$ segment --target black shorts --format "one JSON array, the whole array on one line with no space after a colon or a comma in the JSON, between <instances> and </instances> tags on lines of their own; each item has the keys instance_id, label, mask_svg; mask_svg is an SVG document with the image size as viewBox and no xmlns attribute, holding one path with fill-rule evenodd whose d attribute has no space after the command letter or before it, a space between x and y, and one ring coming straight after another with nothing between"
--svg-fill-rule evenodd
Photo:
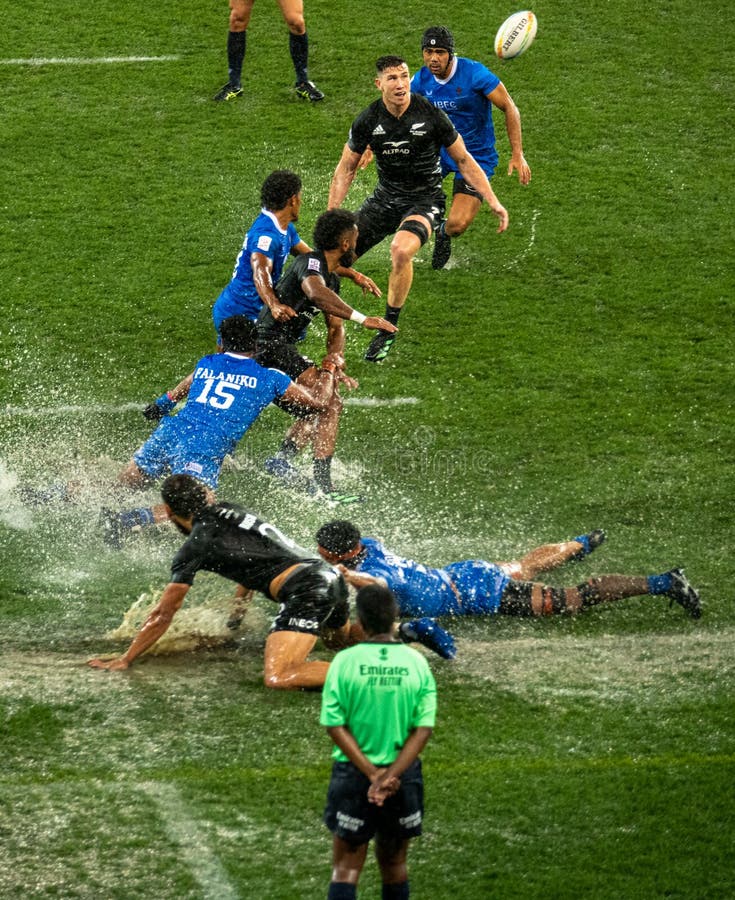
<instances>
[{"instance_id":1,"label":"black shorts","mask_svg":"<svg viewBox=\"0 0 735 900\"><path fill-rule=\"evenodd\" d=\"M445 197L443 193L433 197L427 195L415 198L388 198L376 193L367 198L357 213L359 233L356 248L358 258L389 235L396 232L401 222L409 215L420 215L426 217L434 230L444 215L445 205Z\"/></svg>"},{"instance_id":2,"label":"black shorts","mask_svg":"<svg viewBox=\"0 0 735 900\"><path fill-rule=\"evenodd\" d=\"M453 183L453 195L462 194L468 195L477 198L482 204L483 200L482 195L460 175L456 173Z\"/></svg>"},{"instance_id":3,"label":"black shorts","mask_svg":"<svg viewBox=\"0 0 735 900\"><path fill-rule=\"evenodd\" d=\"M343 576L327 564L315 561L304 565L287 578L279 591L278 600L280 607L270 632L287 631L319 635L323 629L336 629L344 625L349 619L348 589Z\"/></svg>"},{"instance_id":4,"label":"black shorts","mask_svg":"<svg viewBox=\"0 0 735 900\"><path fill-rule=\"evenodd\" d=\"M258 344L254 358L262 367L278 369L295 381L306 371L314 365L313 361L299 353L295 345L281 341L274 340ZM315 410L289 401L282 398L278 398L272 402L285 412L297 418L309 418L315 414Z\"/></svg>"},{"instance_id":5,"label":"black shorts","mask_svg":"<svg viewBox=\"0 0 735 900\"><path fill-rule=\"evenodd\" d=\"M370 780L350 762L334 762L323 819L329 831L352 844L365 844L377 834L401 840L416 837L422 833L423 811L423 781L421 761L417 759L401 777L401 786L395 795L387 799L382 807L369 802L367 796Z\"/></svg>"},{"instance_id":6,"label":"black shorts","mask_svg":"<svg viewBox=\"0 0 735 900\"><path fill-rule=\"evenodd\" d=\"M256 351L253 358L263 367L277 369L283 372L295 381L308 369L315 365L313 361L299 353L295 345L281 340L270 340L268 341L258 341L256 345Z\"/></svg>"}]
</instances>

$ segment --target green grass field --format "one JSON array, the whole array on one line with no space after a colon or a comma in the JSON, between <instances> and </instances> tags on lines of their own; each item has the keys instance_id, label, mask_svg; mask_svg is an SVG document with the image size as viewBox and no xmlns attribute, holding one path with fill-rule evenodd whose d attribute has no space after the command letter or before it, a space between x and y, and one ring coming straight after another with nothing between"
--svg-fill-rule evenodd
<instances>
[{"instance_id":1,"label":"green grass field","mask_svg":"<svg viewBox=\"0 0 735 900\"><path fill-rule=\"evenodd\" d=\"M679 0L646 9L628 0L534 5L540 24L535 46L514 62L492 60L495 28L515 7L411 0L399 4L307 2L312 76L328 98L314 107L295 99L285 30L275 3L257 3L250 28L244 98L227 106L210 102L226 77L227 4L186 3L177 8L135 1L10 3L0 38L2 193L0 436L0 897L315 899L327 895L331 839L320 820L330 763L317 695L267 692L261 682L263 644L271 605L261 598L236 643L211 649L154 655L119 676L90 671L84 660L124 646L108 637L137 598L161 590L178 537L163 530L114 553L103 546L96 525L100 504L119 501L108 485L150 430L139 411L213 348L210 306L228 279L265 175L279 166L298 170L306 183L300 232L308 241L353 116L373 99L372 66L378 54L398 51L416 68L422 29L441 21L453 28L460 54L484 60L500 75L521 110L532 183L527 189L505 176L509 145L497 119L501 160L493 185L512 216L508 233L497 237L494 217L484 209L443 272L430 270L431 246L421 250L395 353L379 368L361 361L369 335L349 325L348 362L364 397L387 405L348 405L340 434L338 475L369 498L351 517L399 551L433 565L474 556L497 560L601 526L609 539L589 560L553 574L553 583L574 584L601 572L643 574L681 565L703 594L704 616L696 623L660 598L631 599L569 620L452 622L460 653L454 664L431 658L440 693L439 723L424 758L427 787L426 833L411 849L411 895L428 899L735 897L735 634L732 499L735 494L732 131L735 31L723 2L701 12ZM306 545L332 512L274 488L259 466L286 430L285 418L274 409L250 432L219 495L244 501ZM11 486L70 477L83 483L78 503L25 511ZM387 288L388 243L361 259L360 268ZM218 580L202 578L186 605L214 604L229 592ZM346 202L355 209L375 182L372 170L361 174ZM365 313L383 311L346 284L343 295ZM373 863L363 875L361 897L381 895ZM108 57L167 57L145 62L100 62ZM317 354L324 335L316 329L309 345Z\"/></svg>"}]
</instances>

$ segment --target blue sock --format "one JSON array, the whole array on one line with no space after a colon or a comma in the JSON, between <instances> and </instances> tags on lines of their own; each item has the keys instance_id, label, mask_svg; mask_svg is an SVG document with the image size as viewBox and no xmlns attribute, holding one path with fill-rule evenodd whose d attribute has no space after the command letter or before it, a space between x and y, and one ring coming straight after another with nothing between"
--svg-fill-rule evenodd
<instances>
[{"instance_id":1,"label":"blue sock","mask_svg":"<svg viewBox=\"0 0 735 900\"><path fill-rule=\"evenodd\" d=\"M127 530L131 530L136 527L154 524L154 516L152 508L137 508L120 512L120 522L123 529Z\"/></svg>"},{"instance_id":2,"label":"blue sock","mask_svg":"<svg viewBox=\"0 0 735 900\"><path fill-rule=\"evenodd\" d=\"M671 588L672 584L672 576L669 572L658 575L654 575L648 576L648 581L649 593L652 595L666 594Z\"/></svg>"},{"instance_id":3,"label":"blue sock","mask_svg":"<svg viewBox=\"0 0 735 900\"><path fill-rule=\"evenodd\" d=\"M330 882L327 900L356 900L357 895L356 890L356 885L340 882Z\"/></svg>"},{"instance_id":4,"label":"blue sock","mask_svg":"<svg viewBox=\"0 0 735 900\"><path fill-rule=\"evenodd\" d=\"M589 535L585 534L573 538L572 540L579 543L583 545L583 549L582 551L585 555L590 553L590 546Z\"/></svg>"},{"instance_id":5,"label":"blue sock","mask_svg":"<svg viewBox=\"0 0 735 900\"><path fill-rule=\"evenodd\" d=\"M408 900L409 896L409 883L408 880L402 883L382 884L382 900Z\"/></svg>"}]
</instances>

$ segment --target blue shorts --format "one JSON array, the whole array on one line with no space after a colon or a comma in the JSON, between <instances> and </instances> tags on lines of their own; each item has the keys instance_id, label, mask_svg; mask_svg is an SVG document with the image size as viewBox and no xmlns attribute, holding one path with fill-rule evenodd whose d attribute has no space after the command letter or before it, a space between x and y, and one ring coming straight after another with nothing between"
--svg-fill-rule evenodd
<instances>
[{"instance_id":1,"label":"blue shorts","mask_svg":"<svg viewBox=\"0 0 735 900\"><path fill-rule=\"evenodd\" d=\"M139 469L153 480L169 474L186 474L192 476L212 489L216 489L225 452L220 448L214 449L203 445L200 433L191 433L179 424L176 417L164 419L149 438L134 455L133 459Z\"/></svg>"},{"instance_id":2,"label":"blue shorts","mask_svg":"<svg viewBox=\"0 0 735 900\"><path fill-rule=\"evenodd\" d=\"M503 569L496 565L482 560L468 560L444 566L444 570L455 586L461 598L461 605L457 610L458 615L484 615L498 613L502 594L510 578Z\"/></svg>"},{"instance_id":3,"label":"blue shorts","mask_svg":"<svg viewBox=\"0 0 735 900\"><path fill-rule=\"evenodd\" d=\"M252 321L256 320L263 304L259 297L253 298L240 298L232 294L229 283L223 290L215 302L212 311L213 322L219 342L220 338L221 323L227 318L237 315L244 315Z\"/></svg>"}]
</instances>

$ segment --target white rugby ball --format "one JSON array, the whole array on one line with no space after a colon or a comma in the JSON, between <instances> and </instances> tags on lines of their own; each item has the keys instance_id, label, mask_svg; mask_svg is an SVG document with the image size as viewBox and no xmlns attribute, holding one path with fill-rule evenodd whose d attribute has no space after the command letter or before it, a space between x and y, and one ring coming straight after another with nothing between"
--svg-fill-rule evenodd
<instances>
[{"instance_id":1,"label":"white rugby ball","mask_svg":"<svg viewBox=\"0 0 735 900\"><path fill-rule=\"evenodd\" d=\"M507 18L500 27L496 35L494 47L496 55L500 58L505 59L513 58L521 54L532 44L537 32L537 19L534 13L528 10L515 13Z\"/></svg>"}]
</instances>

